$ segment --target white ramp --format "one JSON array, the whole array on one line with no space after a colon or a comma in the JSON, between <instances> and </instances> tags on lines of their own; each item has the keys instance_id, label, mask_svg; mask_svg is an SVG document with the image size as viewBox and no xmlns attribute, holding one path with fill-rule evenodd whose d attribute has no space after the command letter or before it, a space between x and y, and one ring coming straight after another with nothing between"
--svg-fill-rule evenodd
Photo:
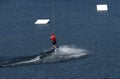
<instances>
[{"instance_id":1,"label":"white ramp","mask_svg":"<svg viewBox=\"0 0 120 79\"><path fill-rule=\"evenodd\" d=\"M47 23L51 20L49 19L39 19L33 24L49 24Z\"/></svg>"},{"instance_id":2,"label":"white ramp","mask_svg":"<svg viewBox=\"0 0 120 79\"><path fill-rule=\"evenodd\" d=\"M108 9L108 8L107 4L98 4L97 6L96 4L97 10L98 11L107 11Z\"/></svg>"}]
</instances>

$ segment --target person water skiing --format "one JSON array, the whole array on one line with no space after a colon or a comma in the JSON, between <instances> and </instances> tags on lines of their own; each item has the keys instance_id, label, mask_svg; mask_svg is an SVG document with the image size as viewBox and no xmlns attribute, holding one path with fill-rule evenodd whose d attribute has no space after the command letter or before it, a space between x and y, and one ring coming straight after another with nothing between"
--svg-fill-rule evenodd
<instances>
[{"instance_id":1,"label":"person water skiing","mask_svg":"<svg viewBox=\"0 0 120 79\"><path fill-rule=\"evenodd\" d=\"M54 48L56 49L57 47L56 43L57 43L55 34L53 32L52 34L51 32L50 39L52 42Z\"/></svg>"}]
</instances>

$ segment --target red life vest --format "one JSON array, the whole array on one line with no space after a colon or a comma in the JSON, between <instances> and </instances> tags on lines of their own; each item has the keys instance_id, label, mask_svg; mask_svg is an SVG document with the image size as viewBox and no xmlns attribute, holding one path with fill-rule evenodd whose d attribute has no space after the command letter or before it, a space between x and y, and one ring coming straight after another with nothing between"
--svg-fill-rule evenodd
<instances>
[{"instance_id":1,"label":"red life vest","mask_svg":"<svg viewBox=\"0 0 120 79\"><path fill-rule=\"evenodd\" d=\"M56 41L56 36L55 35L51 35L50 38L53 42Z\"/></svg>"}]
</instances>

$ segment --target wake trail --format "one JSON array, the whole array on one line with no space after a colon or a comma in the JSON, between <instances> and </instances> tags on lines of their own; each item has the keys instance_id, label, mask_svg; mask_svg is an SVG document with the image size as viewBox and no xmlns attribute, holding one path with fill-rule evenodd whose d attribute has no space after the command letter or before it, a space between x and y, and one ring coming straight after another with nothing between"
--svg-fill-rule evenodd
<instances>
[{"instance_id":1,"label":"wake trail","mask_svg":"<svg viewBox=\"0 0 120 79\"><path fill-rule=\"evenodd\" d=\"M47 51L47 50L42 53L39 54L39 55L24 57L20 57L16 58L18 57L11 59L10 59L3 61L0 62L0 68L8 67L12 67L20 65L34 64L43 63L51 63L63 61L72 59L76 59L87 55L88 54L87 50L74 47L75 46L62 45L64 46L60 46L55 52L54 49Z\"/></svg>"}]
</instances>

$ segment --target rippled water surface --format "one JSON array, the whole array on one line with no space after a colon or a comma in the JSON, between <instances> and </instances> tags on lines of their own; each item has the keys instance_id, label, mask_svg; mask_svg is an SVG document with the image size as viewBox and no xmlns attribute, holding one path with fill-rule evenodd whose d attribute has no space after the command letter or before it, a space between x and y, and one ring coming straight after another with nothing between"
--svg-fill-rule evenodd
<instances>
[{"instance_id":1,"label":"rippled water surface","mask_svg":"<svg viewBox=\"0 0 120 79\"><path fill-rule=\"evenodd\" d=\"M57 79L120 79L120 48L119 50L120 44L120 11L119 0L111 0L107 1L103 0L100 1L96 0L66 0L36 0L1 0L0 3L0 60L0 79ZM59 47L55 52L47 56L42 59L39 58L44 52L50 49L51 45L50 41L49 36L52 31L54 31L57 37L57 43ZM104 12L96 12L96 4L104 4L108 4L108 11ZM38 19L44 19L50 19L50 22L46 25L35 25L34 22Z\"/></svg>"}]
</instances>

